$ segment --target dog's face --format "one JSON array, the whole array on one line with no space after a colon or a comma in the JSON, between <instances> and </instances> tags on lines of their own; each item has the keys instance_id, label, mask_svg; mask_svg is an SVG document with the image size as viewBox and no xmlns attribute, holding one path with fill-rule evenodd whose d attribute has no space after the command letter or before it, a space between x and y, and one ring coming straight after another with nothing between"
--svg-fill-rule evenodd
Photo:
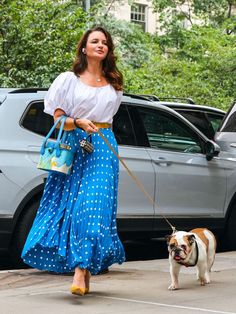
<instances>
[{"instance_id":1,"label":"dog's face","mask_svg":"<svg viewBox=\"0 0 236 314\"><path fill-rule=\"evenodd\" d=\"M166 236L168 247L169 254L171 258L178 262L180 261L184 261L189 255L191 251L191 247L195 240L195 236L193 234L189 234L185 232L178 232L174 234Z\"/></svg>"}]
</instances>

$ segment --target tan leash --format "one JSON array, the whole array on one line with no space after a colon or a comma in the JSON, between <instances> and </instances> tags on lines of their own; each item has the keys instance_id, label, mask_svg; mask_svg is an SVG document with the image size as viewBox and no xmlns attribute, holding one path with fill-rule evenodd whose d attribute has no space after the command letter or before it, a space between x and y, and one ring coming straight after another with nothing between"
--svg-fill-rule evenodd
<instances>
[{"instance_id":1,"label":"tan leash","mask_svg":"<svg viewBox=\"0 0 236 314\"><path fill-rule=\"evenodd\" d=\"M101 137L108 146L110 149L119 160L126 170L130 176L135 182L140 189L154 206L156 205L158 209L158 207L156 203L150 195L145 189L143 185L137 177L132 173L123 160L117 153L106 138L101 132L98 128L98 132ZM174 233L176 232L176 228L170 222L162 213L161 215L169 225L171 227L172 231L172 233Z\"/></svg>"}]
</instances>

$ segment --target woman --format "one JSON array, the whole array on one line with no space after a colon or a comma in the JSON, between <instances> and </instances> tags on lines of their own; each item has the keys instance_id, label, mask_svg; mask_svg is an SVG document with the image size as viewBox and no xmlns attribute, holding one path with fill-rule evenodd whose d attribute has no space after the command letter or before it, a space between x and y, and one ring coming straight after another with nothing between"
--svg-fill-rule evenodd
<instances>
[{"instance_id":1,"label":"woman","mask_svg":"<svg viewBox=\"0 0 236 314\"><path fill-rule=\"evenodd\" d=\"M116 67L114 53L114 46L110 35L103 27L96 27L84 33L77 47L77 56L73 66L73 72L66 72L61 74L55 79L45 97L45 112L54 116L55 121L62 115L66 115L67 117L64 129L68 131L67 142L76 148L76 156L71 174L67 176L54 173L49 174L42 199L33 225L29 234L22 253L24 262L36 268L60 273L74 271L73 282L70 289L73 294L83 295L89 292L90 273L95 274L115 263L121 264L125 259L124 249L117 234L116 221L117 197L119 162L97 132L99 128L117 152L117 144L111 128L112 120L120 105L123 85L122 75ZM95 150L91 154L83 152L78 142L89 134L92 134L92 142Z\"/></svg>"}]
</instances>

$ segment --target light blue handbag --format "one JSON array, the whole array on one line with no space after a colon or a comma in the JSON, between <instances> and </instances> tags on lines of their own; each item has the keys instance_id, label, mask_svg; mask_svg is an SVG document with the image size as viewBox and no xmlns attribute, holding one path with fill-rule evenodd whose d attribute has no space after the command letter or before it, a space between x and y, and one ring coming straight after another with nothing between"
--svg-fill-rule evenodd
<instances>
[{"instance_id":1,"label":"light blue handbag","mask_svg":"<svg viewBox=\"0 0 236 314\"><path fill-rule=\"evenodd\" d=\"M61 116L54 124L45 138L42 145L40 152L40 156L37 168L48 171L54 171L60 173L66 174L70 174L73 163L75 152L70 145L65 143L66 131L64 131L63 137L62 135L65 122L67 116ZM56 141L49 140L49 139L56 127L61 121L59 132Z\"/></svg>"}]
</instances>

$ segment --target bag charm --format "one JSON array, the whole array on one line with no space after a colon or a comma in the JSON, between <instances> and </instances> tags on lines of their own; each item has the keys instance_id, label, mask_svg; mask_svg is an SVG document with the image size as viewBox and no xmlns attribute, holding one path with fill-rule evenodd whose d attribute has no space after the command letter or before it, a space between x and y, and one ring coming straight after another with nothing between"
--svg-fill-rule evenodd
<instances>
[{"instance_id":1,"label":"bag charm","mask_svg":"<svg viewBox=\"0 0 236 314\"><path fill-rule=\"evenodd\" d=\"M91 144L92 138L92 136L91 135L87 136L89 137L89 141L86 139L80 140L80 146L83 150L84 152L88 153L92 153L94 151L94 147L92 143Z\"/></svg>"}]
</instances>

